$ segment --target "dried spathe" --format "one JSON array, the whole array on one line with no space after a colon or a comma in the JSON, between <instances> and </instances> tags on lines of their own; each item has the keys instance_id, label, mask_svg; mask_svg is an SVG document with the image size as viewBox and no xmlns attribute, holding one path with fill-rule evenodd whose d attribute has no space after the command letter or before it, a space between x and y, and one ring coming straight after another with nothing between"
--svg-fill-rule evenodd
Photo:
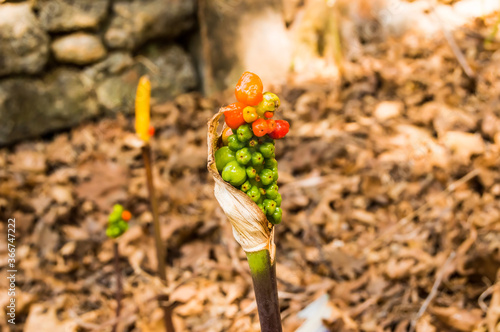
<instances>
[{"instance_id":1,"label":"dried spathe","mask_svg":"<svg viewBox=\"0 0 500 332\"><path fill-rule=\"evenodd\" d=\"M242 247L245 252L254 252L265 249L269 250L274 260L274 246L273 232L269 225L267 218L259 207L252 201L248 195L225 182L219 174L215 164L215 153L220 136L217 132L217 127L223 111L219 111L208 123L208 162L207 166L215 181L214 194L225 213L231 223L233 230L233 234L236 240Z\"/></svg>"}]
</instances>

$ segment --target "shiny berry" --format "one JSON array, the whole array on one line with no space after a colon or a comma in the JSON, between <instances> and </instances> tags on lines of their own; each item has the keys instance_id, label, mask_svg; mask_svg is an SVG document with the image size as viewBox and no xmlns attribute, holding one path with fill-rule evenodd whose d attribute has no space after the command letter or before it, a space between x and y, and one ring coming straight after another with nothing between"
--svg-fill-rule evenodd
<instances>
[{"instance_id":1,"label":"shiny berry","mask_svg":"<svg viewBox=\"0 0 500 332\"><path fill-rule=\"evenodd\" d=\"M269 130L267 122L263 119L258 119L252 123L252 127L254 135L258 137L261 137L269 133Z\"/></svg>"},{"instance_id":2,"label":"shiny berry","mask_svg":"<svg viewBox=\"0 0 500 332\"><path fill-rule=\"evenodd\" d=\"M258 119L258 116L255 108L251 106L248 106L243 109L243 114L244 120L248 123L250 123Z\"/></svg>"},{"instance_id":3,"label":"shiny berry","mask_svg":"<svg viewBox=\"0 0 500 332\"><path fill-rule=\"evenodd\" d=\"M253 137L253 133L251 128L250 125L246 124L242 125L237 129L237 135L238 139L242 142L246 142L252 138Z\"/></svg>"},{"instance_id":4,"label":"shiny berry","mask_svg":"<svg viewBox=\"0 0 500 332\"><path fill-rule=\"evenodd\" d=\"M218 171L221 172L227 164L231 161L232 161L236 160L236 156L234 151L232 151L229 147L225 146L215 152L215 158L216 166Z\"/></svg>"},{"instance_id":5,"label":"shiny berry","mask_svg":"<svg viewBox=\"0 0 500 332\"><path fill-rule=\"evenodd\" d=\"M249 72L245 72L240 78L236 86L235 91L235 95L237 100L242 103L246 105L257 105L263 98L263 85L261 80L256 74Z\"/></svg>"},{"instance_id":6,"label":"shiny berry","mask_svg":"<svg viewBox=\"0 0 500 332\"><path fill-rule=\"evenodd\" d=\"M234 186L239 186L243 184L246 180L247 179L246 172L245 168L244 168L236 161L230 161L224 168L222 174L222 178Z\"/></svg>"},{"instance_id":7,"label":"shiny berry","mask_svg":"<svg viewBox=\"0 0 500 332\"><path fill-rule=\"evenodd\" d=\"M233 151L237 151L241 149L245 146L245 144L239 140L236 134L234 134L228 137L228 147Z\"/></svg>"},{"instance_id":8,"label":"shiny berry","mask_svg":"<svg viewBox=\"0 0 500 332\"><path fill-rule=\"evenodd\" d=\"M255 202L257 202L261 197L261 195L258 187L253 185L251 189L247 191L247 195Z\"/></svg>"},{"instance_id":9,"label":"shiny berry","mask_svg":"<svg viewBox=\"0 0 500 332\"><path fill-rule=\"evenodd\" d=\"M270 199L266 199L263 201L263 205L265 210L265 214L271 216L275 211L277 206L275 201Z\"/></svg>"},{"instance_id":10,"label":"shiny berry","mask_svg":"<svg viewBox=\"0 0 500 332\"><path fill-rule=\"evenodd\" d=\"M281 223L282 219L282 212L283 212L281 208L277 206L274 212L270 217L270 219L271 223L276 224L274 225Z\"/></svg>"},{"instance_id":11,"label":"shiny berry","mask_svg":"<svg viewBox=\"0 0 500 332\"><path fill-rule=\"evenodd\" d=\"M252 155L252 164L255 166L263 165L264 163L264 156L259 152L254 152Z\"/></svg>"},{"instance_id":12,"label":"shiny berry","mask_svg":"<svg viewBox=\"0 0 500 332\"><path fill-rule=\"evenodd\" d=\"M274 158L275 148L275 147L272 143L268 142L263 144L259 147L259 150L265 158Z\"/></svg>"},{"instance_id":13,"label":"shiny berry","mask_svg":"<svg viewBox=\"0 0 500 332\"><path fill-rule=\"evenodd\" d=\"M271 199L275 199L278 195L278 186L274 183L270 185L266 188L266 196Z\"/></svg>"},{"instance_id":14,"label":"shiny berry","mask_svg":"<svg viewBox=\"0 0 500 332\"><path fill-rule=\"evenodd\" d=\"M233 135L232 129L228 127L224 129L221 136L223 144L224 146L228 145L228 140L229 136Z\"/></svg>"},{"instance_id":15,"label":"shiny berry","mask_svg":"<svg viewBox=\"0 0 500 332\"><path fill-rule=\"evenodd\" d=\"M265 169L261 171L259 175L260 179L263 185L270 185L274 180L274 175L271 169Z\"/></svg>"},{"instance_id":16,"label":"shiny berry","mask_svg":"<svg viewBox=\"0 0 500 332\"><path fill-rule=\"evenodd\" d=\"M241 125L246 123L243 117L243 109L245 105L237 102L229 105L223 108L223 110L225 117L225 121L228 127L235 130Z\"/></svg>"},{"instance_id":17,"label":"shiny berry","mask_svg":"<svg viewBox=\"0 0 500 332\"><path fill-rule=\"evenodd\" d=\"M248 148L244 148L239 150L236 152L236 158L237 162L241 164L241 165L245 165L249 163L252 158L252 155Z\"/></svg>"},{"instance_id":18,"label":"shiny berry","mask_svg":"<svg viewBox=\"0 0 500 332\"><path fill-rule=\"evenodd\" d=\"M289 128L290 126L288 122L284 120L275 120L276 125L275 129L271 132L269 133L269 137L273 138L274 139L280 139L284 137L289 132Z\"/></svg>"}]
</instances>

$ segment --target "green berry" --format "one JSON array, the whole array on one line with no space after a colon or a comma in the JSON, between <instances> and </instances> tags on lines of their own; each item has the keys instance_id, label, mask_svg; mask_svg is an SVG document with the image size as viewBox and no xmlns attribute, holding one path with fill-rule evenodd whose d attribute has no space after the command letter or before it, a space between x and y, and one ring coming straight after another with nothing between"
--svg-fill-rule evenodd
<instances>
[{"instance_id":1,"label":"green berry","mask_svg":"<svg viewBox=\"0 0 500 332\"><path fill-rule=\"evenodd\" d=\"M280 207L282 202L282 198L281 194L278 193L276 197L274 199L275 203L276 201L277 207Z\"/></svg>"},{"instance_id":2,"label":"green berry","mask_svg":"<svg viewBox=\"0 0 500 332\"><path fill-rule=\"evenodd\" d=\"M237 151L243 148L244 148L245 144L239 140L236 134L234 134L228 137L228 147L233 151Z\"/></svg>"},{"instance_id":3,"label":"green berry","mask_svg":"<svg viewBox=\"0 0 500 332\"><path fill-rule=\"evenodd\" d=\"M264 163L264 156L259 152L254 152L252 155L252 164L255 166L263 165Z\"/></svg>"},{"instance_id":4,"label":"green berry","mask_svg":"<svg viewBox=\"0 0 500 332\"><path fill-rule=\"evenodd\" d=\"M229 147L225 146L215 152L215 160L217 169L220 173L224 168L227 164L228 162L236 160L235 159L235 153Z\"/></svg>"},{"instance_id":5,"label":"green berry","mask_svg":"<svg viewBox=\"0 0 500 332\"><path fill-rule=\"evenodd\" d=\"M273 172L273 180L276 181L278 180L279 176L277 167L272 168L271 169Z\"/></svg>"},{"instance_id":6,"label":"green berry","mask_svg":"<svg viewBox=\"0 0 500 332\"><path fill-rule=\"evenodd\" d=\"M262 211L265 215L265 210L263 204L261 203L262 204L258 204L258 206Z\"/></svg>"},{"instance_id":7,"label":"green berry","mask_svg":"<svg viewBox=\"0 0 500 332\"><path fill-rule=\"evenodd\" d=\"M257 173L256 169L250 166L246 168L247 177L251 179L254 179L256 177Z\"/></svg>"},{"instance_id":8,"label":"green berry","mask_svg":"<svg viewBox=\"0 0 500 332\"><path fill-rule=\"evenodd\" d=\"M247 124L243 124L245 125L241 125L237 130L237 136L240 142L246 142L252 138L253 134L252 128Z\"/></svg>"},{"instance_id":9,"label":"green berry","mask_svg":"<svg viewBox=\"0 0 500 332\"><path fill-rule=\"evenodd\" d=\"M129 225L126 221L122 220L120 220L117 225L119 227L120 231L120 235L121 235L126 231L128 230L129 226Z\"/></svg>"},{"instance_id":10,"label":"green berry","mask_svg":"<svg viewBox=\"0 0 500 332\"><path fill-rule=\"evenodd\" d=\"M242 190L240 191L247 192L252 186L249 181L246 181L244 184L242 184L240 189Z\"/></svg>"},{"instance_id":11,"label":"green berry","mask_svg":"<svg viewBox=\"0 0 500 332\"><path fill-rule=\"evenodd\" d=\"M242 148L236 152L236 161L241 164L244 165L248 164L252 158L252 155L248 148Z\"/></svg>"},{"instance_id":12,"label":"green berry","mask_svg":"<svg viewBox=\"0 0 500 332\"><path fill-rule=\"evenodd\" d=\"M279 194L278 192L278 188L277 184L274 183L272 184L266 188L266 196L271 199L275 199Z\"/></svg>"},{"instance_id":13,"label":"green berry","mask_svg":"<svg viewBox=\"0 0 500 332\"><path fill-rule=\"evenodd\" d=\"M255 202L257 202L261 197L261 195L258 187L256 186L252 186L252 187L247 193L248 196Z\"/></svg>"},{"instance_id":14,"label":"green berry","mask_svg":"<svg viewBox=\"0 0 500 332\"><path fill-rule=\"evenodd\" d=\"M264 143L259 147L259 150L265 158L274 158L275 147L272 143L268 142Z\"/></svg>"},{"instance_id":15,"label":"green berry","mask_svg":"<svg viewBox=\"0 0 500 332\"><path fill-rule=\"evenodd\" d=\"M123 206L119 204L115 204L113 207L113 212L119 212L121 214L124 210Z\"/></svg>"},{"instance_id":16,"label":"green berry","mask_svg":"<svg viewBox=\"0 0 500 332\"><path fill-rule=\"evenodd\" d=\"M276 159L274 158L268 158L267 160L266 158L265 164L264 164L266 168L270 168L271 169L276 167L276 169L278 164Z\"/></svg>"},{"instance_id":17,"label":"green berry","mask_svg":"<svg viewBox=\"0 0 500 332\"><path fill-rule=\"evenodd\" d=\"M121 235L121 231L119 226L115 224L111 225L109 225L106 230L106 235L111 238L116 238Z\"/></svg>"},{"instance_id":18,"label":"green berry","mask_svg":"<svg viewBox=\"0 0 500 332\"><path fill-rule=\"evenodd\" d=\"M239 186L243 184L246 180L247 176L246 175L246 170L236 161L230 161L224 168L222 174L222 178L234 186Z\"/></svg>"},{"instance_id":19,"label":"green berry","mask_svg":"<svg viewBox=\"0 0 500 332\"><path fill-rule=\"evenodd\" d=\"M265 169L261 171L259 175L261 181L263 185L270 185L274 180L274 175L272 170L268 169Z\"/></svg>"},{"instance_id":20,"label":"green berry","mask_svg":"<svg viewBox=\"0 0 500 332\"><path fill-rule=\"evenodd\" d=\"M274 200L266 199L263 201L263 205L265 210L265 214L271 216L272 216L275 211L277 207L277 205L275 201Z\"/></svg>"},{"instance_id":21,"label":"green berry","mask_svg":"<svg viewBox=\"0 0 500 332\"><path fill-rule=\"evenodd\" d=\"M265 196L266 194L266 190L263 188L259 188L259 190L261 194L261 196Z\"/></svg>"},{"instance_id":22,"label":"green berry","mask_svg":"<svg viewBox=\"0 0 500 332\"><path fill-rule=\"evenodd\" d=\"M276 207L274 212L270 217L270 219L271 223L276 224L274 225L281 223L282 219L282 210L280 207Z\"/></svg>"}]
</instances>

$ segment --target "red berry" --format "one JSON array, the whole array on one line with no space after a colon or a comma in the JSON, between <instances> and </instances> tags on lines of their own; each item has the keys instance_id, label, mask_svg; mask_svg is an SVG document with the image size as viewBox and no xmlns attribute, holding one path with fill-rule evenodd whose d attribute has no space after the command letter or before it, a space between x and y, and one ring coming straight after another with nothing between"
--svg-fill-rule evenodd
<instances>
[{"instance_id":1,"label":"red berry","mask_svg":"<svg viewBox=\"0 0 500 332\"><path fill-rule=\"evenodd\" d=\"M265 119L258 119L252 123L252 129L255 136L260 137L264 136L265 134L269 133L269 129L268 124Z\"/></svg>"},{"instance_id":2,"label":"red berry","mask_svg":"<svg viewBox=\"0 0 500 332\"><path fill-rule=\"evenodd\" d=\"M284 137L289 132L289 128L290 126L288 122L284 120L275 120L275 124L276 126L274 130L268 135L273 139L280 139Z\"/></svg>"},{"instance_id":3,"label":"red berry","mask_svg":"<svg viewBox=\"0 0 500 332\"><path fill-rule=\"evenodd\" d=\"M235 91L236 99L240 102L249 105L253 106L258 104L263 98L263 85L261 79L256 74L249 72L244 72L240 78L236 86Z\"/></svg>"},{"instance_id":4,"label":"red berry","mask_svg":"<svg viewBox=\"0 0 500 332\"><path fill-rule=\"evenodd\" d=\"M272 118L274 116L274 112L271 112L269 111L264 113L264 117L268 118Z\"/></svg>"},{"instance_id":5,"label":"red berry","mask_svg":"<svg viewBox=\"0 0 500 332\"><path fill-rule=\"evenodd\" d=\"M150 126L148 130L148 134L150 137L154 136L155 132L155 128L152 126Z\"/></svg>"},{"instance_id":6,"label":"red berry","mask_svg":"<svg viewBox=\"0 0 500 332\"><path fill-rule=\"evenodd\" d=\"M224 109L225 121L228 127L235 130L236 129L240 126L246 123L246 122L243 117L243 109L245 106L244 104L237 102L224 107Z\"/></svg>"}]
</instances>

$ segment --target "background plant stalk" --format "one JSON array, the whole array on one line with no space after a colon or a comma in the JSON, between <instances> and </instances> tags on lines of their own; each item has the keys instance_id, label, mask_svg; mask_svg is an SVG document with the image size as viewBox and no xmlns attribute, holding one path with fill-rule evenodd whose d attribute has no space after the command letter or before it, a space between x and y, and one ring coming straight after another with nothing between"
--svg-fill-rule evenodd
<instances>
[{"instance_id":1,"label":"background plant stalk","mask_svg":"<svg viewBox=\"0 0 500 332\"><path fill-rule=\"evenodd\" d=\"M247 259L249 264L254 286L254 289L260 322L261 330L263 332L281 332L282 330L276 278L276 268L275 261L271 262L270 252L266 249L255 252L247 252Z\"/></svg>"},{"instance_id":2,"label":"background plant stalk","mask_svg":"<svg viewBox=\"0 0 500 332\"><path fill-rule=\"evenodd\" d=\"M146 172L147 184L152 212L153 217L154 233L156 250L158 265L158 273L165 286L169 285L166 275L165 250L163 247L161 236L161 230L159 220L158 202L155 194L155 190L153 180L151 150L149 143L146 143L142 148L142 155ZM167 332L175 332L175 330L172 319L172 310L170 306L162 304L163 301L168 302L169 298L168 295L159 298L160 304L164 312L164 317L165 327Z\"/></svg>"},{"instance_id":3,"label":"background plant stalk","mask_svg":"<svg viewBox=\"0 0 500 332\"><path fill-rule=\"evenodd\" d=\"M117 280L116 279L117 286L116 293L115 295L117 304L116 311L116 322L113 327L113 332L116 332L118 325L120 316L121 308L122 290L122 286L121 271L119 263L119 253L118 244L115 240L114 245L114 262L115 272Z\"/></svg>"}]
</instances>

